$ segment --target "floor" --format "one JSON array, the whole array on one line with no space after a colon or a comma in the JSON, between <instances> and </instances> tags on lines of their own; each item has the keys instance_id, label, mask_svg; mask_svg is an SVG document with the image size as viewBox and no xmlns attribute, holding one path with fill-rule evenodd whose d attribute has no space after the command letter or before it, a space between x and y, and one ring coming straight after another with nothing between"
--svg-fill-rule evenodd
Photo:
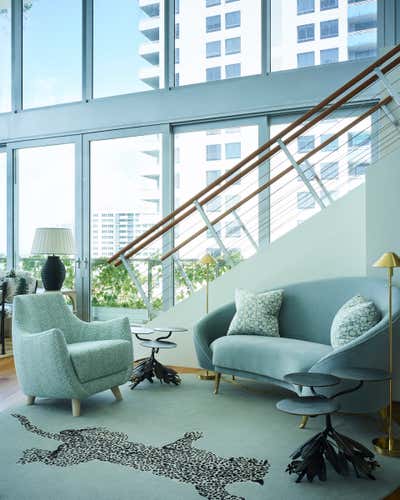
<instances>
[{"instance_id":1,"label":"floor","mask_svg":"<svg viewBox=\"0 0 400 500\"><path fill-rule=\"evenodd\" d=\"M9 357L0 359L0 411L1 411L19 404L24 401L24 396L19 387L16 375L13 357ZM192 368L174 367L179 373L200 373L201 370ZM398 489L384 499L385 500L400 500L400 486ZM400 404L396 408L396 414L398 414L400 409Z\"/></svg>"}]
</instances>

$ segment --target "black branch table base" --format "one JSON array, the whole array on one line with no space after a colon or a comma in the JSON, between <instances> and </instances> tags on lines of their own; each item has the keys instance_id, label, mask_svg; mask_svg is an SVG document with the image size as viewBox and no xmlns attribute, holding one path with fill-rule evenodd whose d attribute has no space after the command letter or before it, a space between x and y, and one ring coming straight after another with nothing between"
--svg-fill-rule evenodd
<instances>
[{"instance_id":1,"label":"black branch table base","mask_svg":"<svg viewBox=\"0 0 400 500\"><path fill-rule=\"evenodd\" d=\"M150 357L138 361L133 370L130 389L134 389L140 382L147 380L152 384L155 377L162 383L178 385L181 383L181 379L175 370L160 363L155 357L160 349L170 349L178 347L176 343L166 340L174 333L187 331L187 329L175 327L161 328L132 327L131 330L142 346L151 349L151 353ZM156 332L166 332L167 335L159 337L155 340L151 340L140 337L140 335L148 335Z\"/></svg>"},{"instance_id":2,"label":"black branch table base","mask_svg":"<svg viewBox=\"0 0 400 500\"><path fill-rule=\"evenodd\" d=\"M322 481L326 481L327 477L326 462L330 463L334 470L340 475L347 476L352 468L357 477L364 477L375 480L373 472L379 465L376 461L373 453L360 443L336 431L332 424L331 414L339 410L340 405L335 398L341 395L353 392L361 388L365 381L378 381L387 380L389 376L386 371L360 368L340 369L333 375L314 373L295 373L285 376L286 381L295 385L309 387L314 396L298 397L281 400L277 404L277 408L284 412L296 415L315 417L325 415L325 427L323 431L316 434L291 454L292 461L288 464L286 472L297 474L296 482L300 482L305 476L311 483L316 476ZM357 385L350 389L341 391L329 397L317 394L315 388L332 386L340 383L341 379L358 381Z\"/></svg>"}]
</instances>

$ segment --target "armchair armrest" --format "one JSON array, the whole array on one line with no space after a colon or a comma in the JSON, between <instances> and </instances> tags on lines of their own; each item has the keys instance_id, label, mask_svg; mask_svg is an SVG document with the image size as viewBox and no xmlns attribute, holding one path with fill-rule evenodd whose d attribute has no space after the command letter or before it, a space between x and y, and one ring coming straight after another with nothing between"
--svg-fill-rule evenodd
<instances>
[{"instance_id":1,"label":"armchair armrest","mask_svg":"<svg viewBox=\"0 0 400 500\"><path fill-rule=\"evenodd\" d=\"M24 332L19 327L14 338L15 361L18 378L24 392L29 395L60 398L84 398L89 395L83 388L76 375L71 362L64 335L60 329L54 328L43 332L35 333Z\"/></svg>"},{"instance_id":2,"label":"armchair armrest","mask_svg":"<svg viewBox=\"0 0 400 500\"><path fill-rule=\"evenodd\" d=\"M203 368L213 370L214 368L212 361L212 352L210 348L211 343L218 338L226 335L231 321L235 313L235 307L234 303L230 303L213 311L205 316L194 326L194 343L199 364Z\"/></svg>"}]
</instances>

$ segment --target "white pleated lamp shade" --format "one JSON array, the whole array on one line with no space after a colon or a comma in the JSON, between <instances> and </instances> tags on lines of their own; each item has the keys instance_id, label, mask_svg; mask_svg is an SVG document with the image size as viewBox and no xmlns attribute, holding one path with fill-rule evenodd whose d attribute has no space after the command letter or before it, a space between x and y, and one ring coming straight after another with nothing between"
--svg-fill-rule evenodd
<instances>
[{"instance_id":1,"label":"white pleated lamp shade","mask_svg":"<svg viewBox=\"0 0 400 500\"><path fill-rule=\"evenodd\" d=\"M34 255L43 254L66 255L74 255L74 241L71 229L67 228L37 228L35 234L31 252Z\"/></svg>"}]
</instances>

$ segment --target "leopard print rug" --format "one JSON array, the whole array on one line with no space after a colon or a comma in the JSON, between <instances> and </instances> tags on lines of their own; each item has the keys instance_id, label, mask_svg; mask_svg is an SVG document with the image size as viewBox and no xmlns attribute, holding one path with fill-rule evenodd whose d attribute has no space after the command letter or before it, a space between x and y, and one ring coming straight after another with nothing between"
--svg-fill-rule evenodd
<instances>
[{"instance_id":1,"label":"leopard print rug","mask_svg":"<svg viewBox=\"0 0 400 500\"><path fill-rule=\"evenodd\" d=\"M158 447L128 441L128 436L121 432L111 431L105 428L66 429L56 433L49 433L35 426L23 415L13 414L26 430L41 436L63 442L53 451L34 448L25 450L18 463L24 464L39 462L49 465L67 467L94 460L98 460L127 466L140 471L146 471L181 482L192 484L200 495L211 500L245 500L226 491L226 486L238 482L252 481L263 485L265 476L269 468L268 460L258 460L254 458L236 457L226 458L218 456L209 451L194 447L193 443L204 435L200 432L188 432L175 442Z\"/></svg>"}]
</instances>

